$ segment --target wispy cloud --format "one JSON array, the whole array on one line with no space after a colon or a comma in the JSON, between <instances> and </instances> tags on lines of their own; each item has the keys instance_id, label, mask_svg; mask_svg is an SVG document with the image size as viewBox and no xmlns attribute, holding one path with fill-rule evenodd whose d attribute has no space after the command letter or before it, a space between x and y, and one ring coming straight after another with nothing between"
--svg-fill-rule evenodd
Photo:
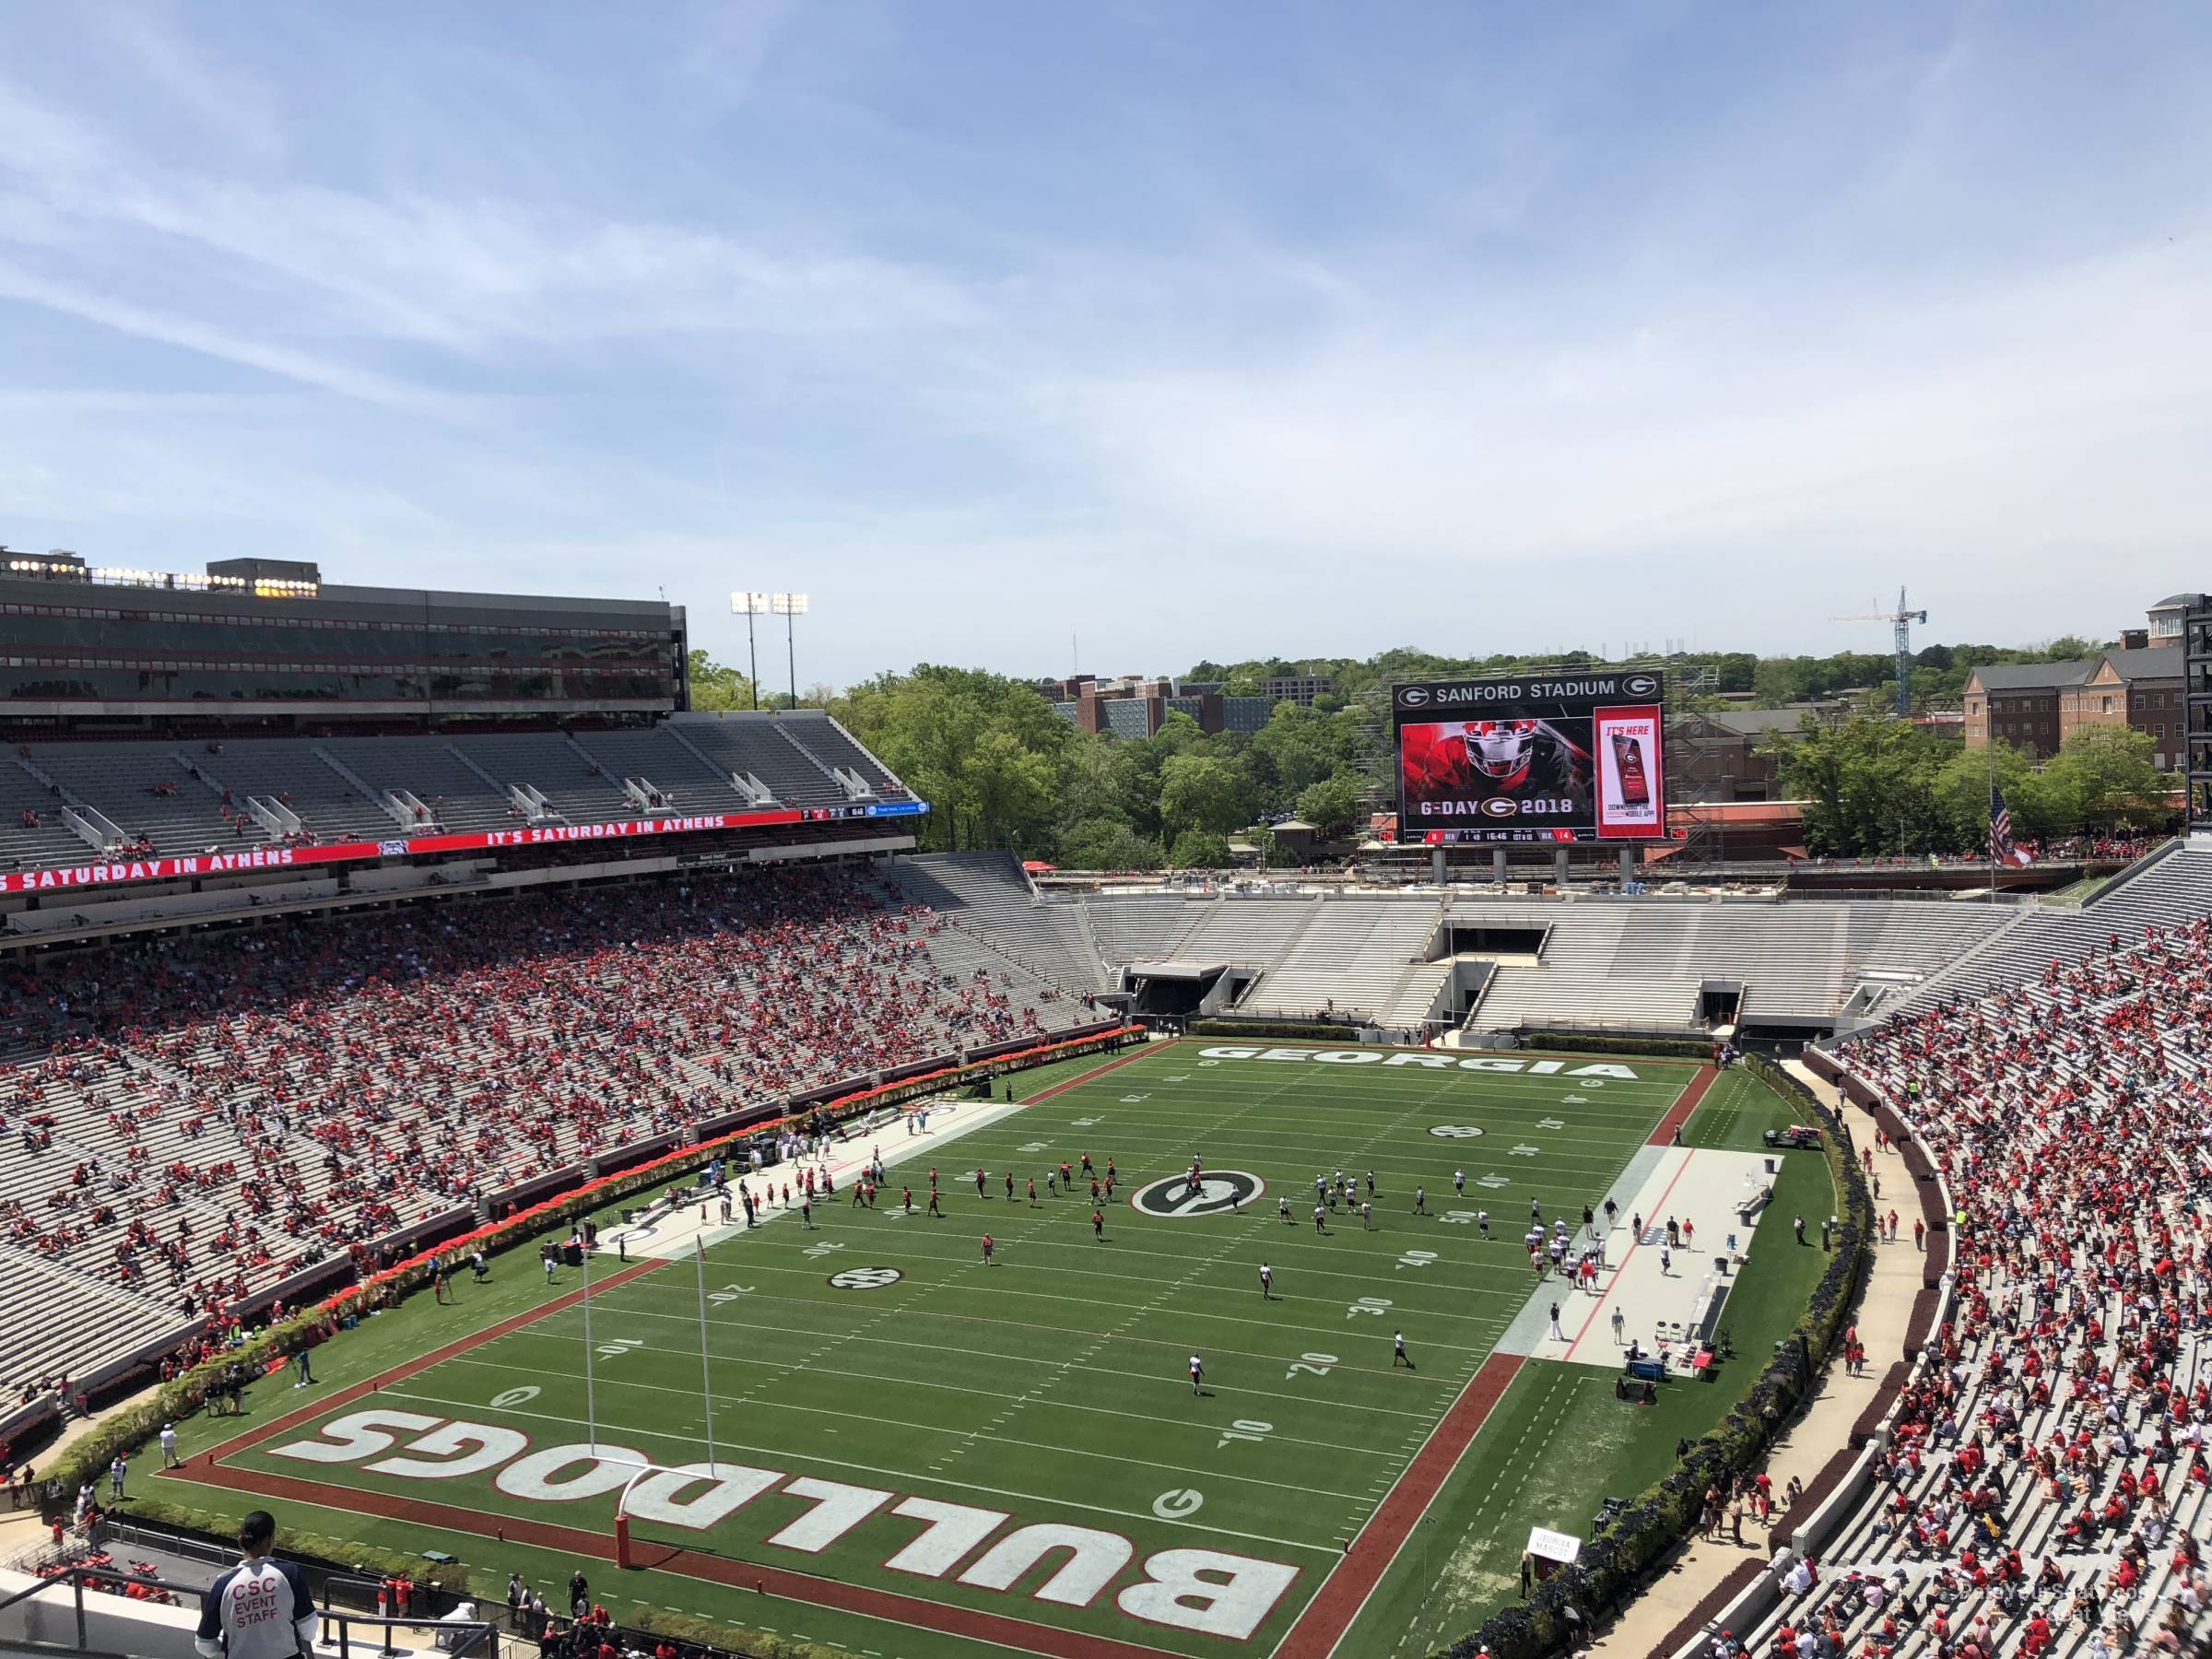
<instances>
[{"instance_id":1,"label":"wispy cloud","mask_svg":"<svg viewBox=\"0 0 2212 1659\"><path fill-rule=\"evenodd\" d=\"M1635 6L1544 22L1478 9L1366 17L1275 10L813 8L766 0L634 18L554 9L520 32L474 13L45 13L14 29L0 98L0 344L16 388L0 399L0 537L181 558L253 547L321 556L349 578L634 592L665 584L712 646L731 642L720 594L738 580L815 591L813 678L970 650L1007 669L1059 665L1064 617L1080 614L1088 660L1159 668L1250 651L1365 651L1414 639L1463 649L1702 633L1764 647L1832 648L1825 616L1901 577L1939 611L1936 631L2007 640L2121 625L2141 599L2200 579L2207 498L2197 451L2212 412L2212 107L2194 94L2212 56L2212 22L1880 6L1831 16Z\"/></svg>"}]
</instances>

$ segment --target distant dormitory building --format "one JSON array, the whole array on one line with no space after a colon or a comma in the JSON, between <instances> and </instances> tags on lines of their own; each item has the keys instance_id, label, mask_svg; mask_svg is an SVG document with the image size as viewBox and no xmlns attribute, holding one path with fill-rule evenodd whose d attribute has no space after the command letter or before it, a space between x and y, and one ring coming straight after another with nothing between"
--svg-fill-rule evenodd
<instances>
[{"instance_id":1,"label":"distant dormitory building","mask_svg":"<svg viewBox=\"0 0 2212 1659\"><path fill-rule=\"evenodd\" d=\"M2056 754L2063 739L2062 701L2079 691L2098 667L2096 662L2077 661L2038 664L1986 665L1972 669L1964 687L1965 744L1970 748L1983 747L1994 738L2030 749L2039 759Z\"/></svg>"},{"instance_id":2,"label":"distant dormitory building","mask_svg":"<svg viewBox=\"0 0 2212 1659\"><path fill-rule=\"evenodd\" d=\"M1775 744L1797 735L1809 717L1818 724L1834 720L1841 703L1806 704L1767 709L1735 707L1687 713L1669 724L1667 737L1673 793L1680 800L1763 802L1782 799Z\"/></svg>"},{"instance_id":3,"label":"distant dormitory building","mask_svg":"<svg viewBox=\"0 0 2212 1659\"><path fill-rule=\"evenodd\" d=\"M1103 680L1092 676L1075 676L1065 679L1040 681L1037 688L1062 717L1086 733L1101 733L1131 740L1154 736L1171 714L1184 713L1208 734L1257 732L1267 724L1274 704L1267 697L1224 696L1220 682L1201 682L1128 676Z\"/></svg>"},{"instance_id":4,"label":"distant dormitory building","mask_svg":"<svg viewBox=\"0 0 2212 1659\"><path fill-rule=\"evenodd\" d=\"M1261 681L1261 693L1270 704L1288 700L1301 707L1311 707L1319 697L1334 693L1335 688L1333 676L1323 674L1267 677Z\"/></svg>"},{"instance_id":5,"label":"distant dormitory building","mask_svg":"<svg viewBox=\"0 0 2212 1659\"><path fill-rule=\"evenodd\" d=\"M2061 697L2061 743L2076 730L2098 726L2126 726L2147 735L2153 739L2153 763L2162 771L2178 770L2183 762L2185 713L2183 651L2178 636L2171 644L2115 650L2103 654L2084 684Z\"/></svg>"}]
</instances>

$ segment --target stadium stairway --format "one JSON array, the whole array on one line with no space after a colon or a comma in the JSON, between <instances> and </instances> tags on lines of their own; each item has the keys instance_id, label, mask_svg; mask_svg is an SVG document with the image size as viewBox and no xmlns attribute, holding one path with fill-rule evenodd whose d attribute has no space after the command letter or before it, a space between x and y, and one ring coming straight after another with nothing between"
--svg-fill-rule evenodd
<instances>
[{"instance_id":1,"label":"stadium stairway","mask_svg":"<svg viewBox=\"0 0 2212 1659\"><path fill-rule=\"evenodd\" d=\"M60 812L65 804L54 785L40 778L27 761L16 757L12 764L0 769L0 868L18 869L68 864L84 859L92 850L63 818ZM28 826L22 819L27 811L39 820Z\"/></svg>"},{"instance_id":2,"label":"stadium stairway","mask_svg":"<svg viewBox=\"0 0 2212 1659\"><path fill-rule=\"evenodd\" d=\"M1042 902L1015 856L1006 851L926 854L894 860L886 868L892 884L904 900L961 921L978 938L1032 976L1074 992L1104 990L1109 972L1075 906Z\"/></svg>"},{"instance_id":3,"label":"stadium stairway","mask_svg":"<svg viewBox=\"0 0 2212 1659\"><path fill-rule=\"evenodd\" d=\"M1382 1025L1407 994L1408 968L1416 962L1437 971L1427 978L1439 984L1449 968L1426 962L1425 954L1444 912L1441 902L1432 898L1410 900L1390 897L1341 897L1315 901L1303 928L1284 950L1278 963L1241 1002L1240 1012L1273 1012L1302 1018L1326 1012L1364 1015ZM1413 1021L1425 1018L1434 989Z\"/></svg>"},{"instance_id":4,"label":"stadium stairway","mask_svg":"<svg viewBox=\"0 0 2212 1659\"><path fill-rule=\"evenodd\" d=\"M1112 966L1178 959L1183 942L1219 900L1212 898L1192 899L1178 893L1104 895L1078 901L1088 919L1101 960Z\"/></svg>"}]
</instances>

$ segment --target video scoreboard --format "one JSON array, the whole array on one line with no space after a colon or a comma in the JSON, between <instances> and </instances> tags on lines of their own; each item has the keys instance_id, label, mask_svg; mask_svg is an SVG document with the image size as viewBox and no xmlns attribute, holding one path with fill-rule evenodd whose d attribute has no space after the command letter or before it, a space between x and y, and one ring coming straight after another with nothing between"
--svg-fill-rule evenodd
<instances>
[{"instance_id":1,"label":"video scoreboard","mask_svg":"<svg viewBox=\"0 0 2212 1659\"><path fill-rule=\"evenodd\" d=\"M1662 677L1646 670L1586 670L1400 684L1393 691L1401 843L1419 844L1522 842L1570 843L1665 838Z\"/></svg>"}]
</instances>

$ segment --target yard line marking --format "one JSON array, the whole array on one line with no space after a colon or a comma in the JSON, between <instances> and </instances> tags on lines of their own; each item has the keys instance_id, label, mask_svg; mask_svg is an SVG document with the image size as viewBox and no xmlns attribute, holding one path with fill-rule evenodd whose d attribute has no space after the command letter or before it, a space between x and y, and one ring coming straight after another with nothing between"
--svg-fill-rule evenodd
<instances>
[{"instance_id":1,"label":"yard line marking","mask_svg":"<svg viewBox=\"0 0 2212 1659\"><path fill-rule=\"evenodd\" d=\"M861 1343L949 1354L1000 1362L1059 1367L1065 1362L1055 1359L960 1348L939 1343L910 1342L889 1337L855 1335L851 1339ZM1138 1371L1090 1365L1092 1374L1135 1379L1173 1387L1184 1386L1182 1378L1154 1371ZM1216 1392L1242 1394L1275 1399L1311 1400L1308 1396L1247 1386L1224 1384ZM716 1360L788 1370L781 1360L748 1359L743 1355L716 1352ZM1216 1352L1286 1365L1299 1356L1278 1356L1215 1347ZM1432 1413L1376 1406L1362 1408L1430 1422ZM1187 1349L1189 1343L1161 1339L1118 1336L1117 1341L1139 1341L1155 1347ZM1447 1376L1406 1376L1402 1382L1448 1388L1453 1385ZM1390 1374L1390 1367L1346 1364L1339 1369L1379 1376ZM815 1335L806 1331L785 1333L780 1327L754 1324L748 1330L784 1334ZM519 1334L571 1345L573 1339L532 1332ZM899 1379L877 1378L891 1382Z\"/></svg>"}]
</instances>

